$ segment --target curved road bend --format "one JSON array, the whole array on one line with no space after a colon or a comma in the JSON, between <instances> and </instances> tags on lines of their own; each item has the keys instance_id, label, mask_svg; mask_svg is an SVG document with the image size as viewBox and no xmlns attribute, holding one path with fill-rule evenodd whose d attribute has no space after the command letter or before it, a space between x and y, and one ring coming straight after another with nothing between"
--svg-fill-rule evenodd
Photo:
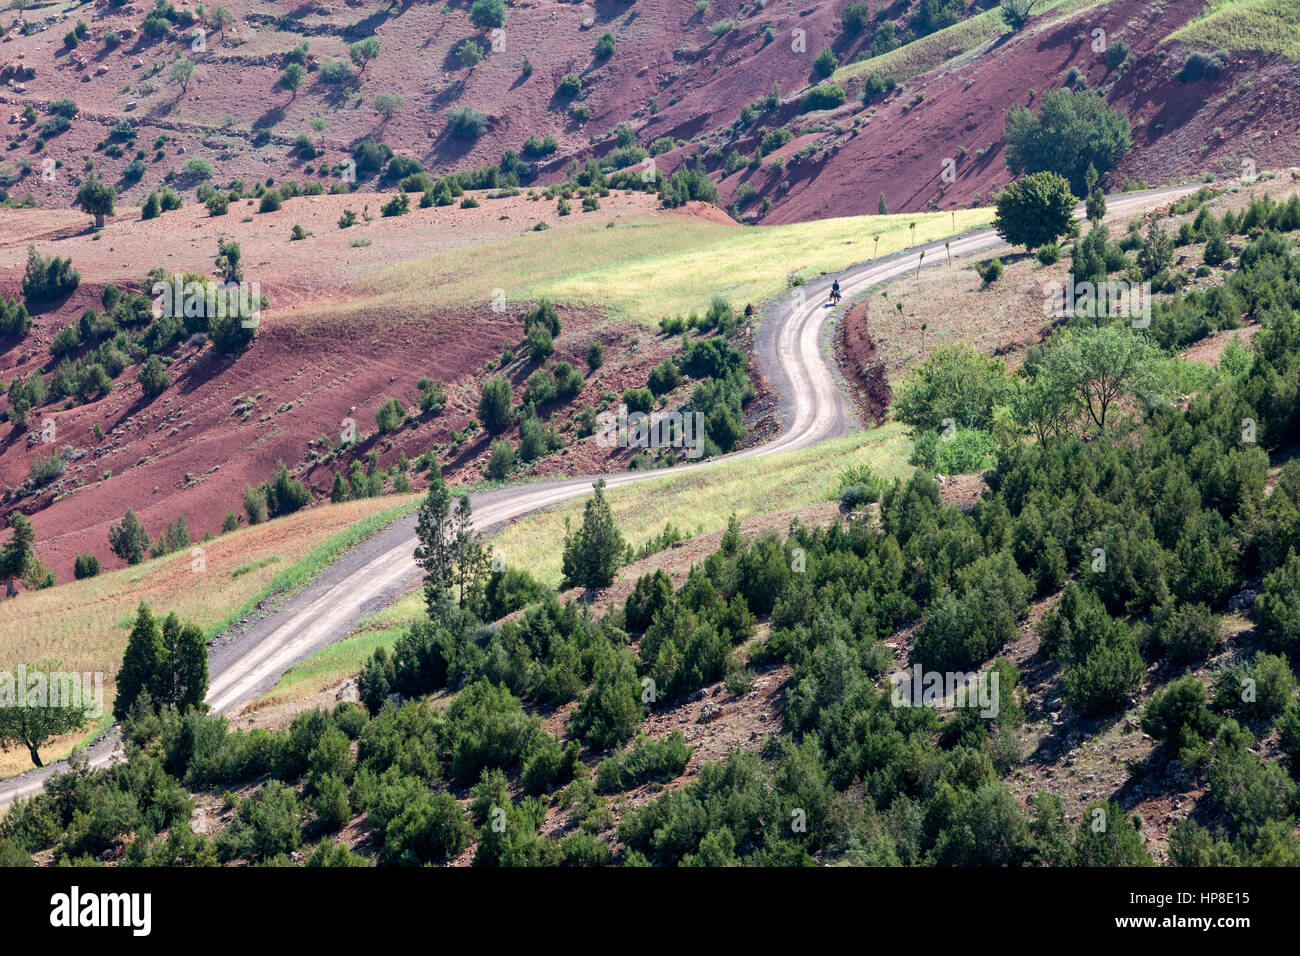
<instances>
[{"instance_id":1,"label":"curved road bend","mask_svg":"<svg viewBox=\"0 0 1300 956\"><path fill-rule=\"evenodd\" d=\"M215 713L228 712L270 690L289 667L346 636L360 621L386 606L420 577L414 558L416 516L412 513L365 540L274 611L239 633L229 633L211 649L208 702ZM471 494L476 527L490 534L512 519L589 492L596 477L604 477L609 487L615 488L664 475L712 467L729 460L790 451L845 434L857 423L822 349L830 276L809 282L776 301L767 310L756 337L756 359L779 397L782 427L775 439L731 455L668 469L560 479L487 490ZM932 264L945 260L932 254L944 246L942 239L848 268L836 274L847 300L877 284L917 270L924 251ZM67 768L60 761L0 783L0 807L37 792L50 774ZM1198 186L1183 186L1108 197L1108 212L1126 211L1194 191ZM949 239L953 256L975 256L1004 244L990 227ZM119 743L115 732L86 750L92 767L111 761Z\"/></svg>"}]
</instances>

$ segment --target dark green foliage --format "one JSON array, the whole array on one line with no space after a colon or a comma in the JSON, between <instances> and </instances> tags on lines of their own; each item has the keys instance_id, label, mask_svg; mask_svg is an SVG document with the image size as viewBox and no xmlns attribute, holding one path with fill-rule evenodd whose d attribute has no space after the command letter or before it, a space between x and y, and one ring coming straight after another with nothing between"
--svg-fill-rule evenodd
<instances>
[{"instance_id":1,"label":"dark green foliage","mask_svg":"<svg viewBox=\"0 0 1300 956\"><path fill-rule=\"evenodd\" d=\"M310 503L312 499L311 492L302 481L291 477L285 464L280 461L270 483L262 486L268 515L273 518L293 513Z\"/></svg>"},{"instance_id":2,"label":"dark green foliage","mask_svg":"<svg viewBox=\"0 0 1300 956\"><path fill-rule=\"evenodd\" d=\"M612 513L604 494L605 483L602 478L593 484L594 494L586 503L581 528L565 535L563 561L564 587L580 586L589 589L601 589L611 584L625 552L626 544L614 521Z\"/></svg>"},{"instance_id":3,"label":"dark green foliage","mask_svg":"<svg viewBox=\"0 0 1300 956\"><path fill-rule=\"evenodd\" d=\"M296 794L282 783L273 780L250 797L240 802L232 821L217 837L216 846L219 857L224 861L240 858L257 862L292 852L301 845L302 840L299 803Z\"/></svg>"},{"instance_id":4,"label":"dark green foliage","mask_svg":"<svg viewBox=\"0 0 1300 956\"><path fill-rule=\"evenodd\" d=\"M1214 652L1222 641L1221 627L1218 617L1205 605L1191 604L1157 615L1157 639L1164 649L1167 661L1174 667L1181 667L1201 662Z\"/></svg>"},{"instance_id":5,"label":"dark green foliage","mask_svg":"<svg viewBox=\"0 0 1300 956\"><path fill-rule=\"evenodd\" d=\"M20 337L26 335L31 326L31 319L25 306L22 302L4 297L0 297L0 337L16 336Z\"/></svg>"},{"instance_id":6,"label":"dark green foliage","mask_svg":"<svg viewBox=\"0 0 1300 956\"><path fill-rule=\"evenodd\" d=\"M156 707L174 706L180 712L201 706L207 691L207 651L202 631L195 625L182 623L174 613L169 614L160 626L147 605L141 602L124 654L122 666L116 677L117 694L114 705L114 716L125 719L139 698Z\"/></svg>"},{"instance_id":7,"label":"dark green foliage","mask_svg":"<svg viewBox=\"0 0 1300 956\"><path fill-rule=\"evenodd\" d=\"M625 750L600 762L596 774L596 787L605 791L627 791L651 781L666 783L682 775L693 751L686 743L680 731L675 731L663 739L640 736Z\"/></svg>"},{"instance_id":8,"label":"dark green foliage","mask_svg":"<svg viewBox=\"0 0 1300 956\"><path fill-rule=\"evenodd\" d=\"M1263 589L1256 601L1255 608L1258 617L1260 635L1271 649L1296 657L1300 649L1300 558L1293 553L1287 557L1284 565L1271 573L1265 580Z\"/></svg>"},{"instance_id":9,"label":"dark green foliage","mask_svg":"<svg viewBox=\"0 0 1300 956\"><path fill-rule=\"evenodd\" d=\"M569 729L590 747L599 750L607 749L631 738L639 728L644 714L641 701L642 689L632 657L625 649L608 648L600 652L593 667L593 679L591 689L573 715Z\"/></svg>"},{"instance_id":10,"label":"dark green foliage","mask_svg":"<svg viewBox=\"0 0 1300 956\"><path fill-rule=\"evenodd\" d=\"M1074 208L1078 201L1065 178L1051 170L1033 173L1013 183L995 197L996 212L994 226L1000 236L1013 245L1022 245L1031 250L1050 244L1069 232Z\"/></svg>"},{"instance_id":11,"label":"dark green foliage","mask_svg":"<svg viewBox=\"0 0 1300 956\"><path fill-rule=\"evenodd\" d=\"M1226 65L1227 54L1221 50L1210 53L1199 51L1189 53L1177 74L1177 79L1185 83L1195 82L1204 79L1215 79Z\"/></svg>"},{"instance_id":12,"label":"dark green foliage","mask_svg":"<svg viewBox=\"0 0 1300 956\"><path fill-rule=\"evenodd\" d=\"M419 866L456 856L468 844L471 828L459 803L449 792L432 794L425 792L404 806L400 813L386 826L384 843L380 860L387 865Z\"/></svg>"},{"instance_id":13,"label":"dark green foliage","mask_svg":"<svg viewBox=\"0 0 1300 956\"><path fill-rule=\"evenodd\" d=\"M23 296L27 303L39 304L61 298L76 289L80 280L80 275L72 266L70 258L61 258L56 255L48 257L40 255L33 244L28 250L27 263L22 282Z\"/></svg>"},{"instance_id":14,"label":"dark green foliage","mask_svg":"<svg viewBox=\"0 0 1300 956\"><path fill-rule=\"evenodd\" d=\"M406 416L406 410L396 398L389 398L376 409L375 415L377 427L380 434L387 434L395 431L400 427Z\"/></svg>"},{"instance_id":15,"label":"dark green foliage","mask_svg":"<svg viewBox=\"0 0 1300 956\"><path fill-rule=\"evenodd\" d=\"M114 554L131 565L140 563L149 547L149 537L132 509L128 509L120 525L109 525L108 536L110 547Z\"/></svg>"},{"instance_id":16,"label":"dark green foliage","mask_svg":"<svg viewBox=\"0 0 1300 956\"><path fill-rule=\"evenodd\" d=\"M503 376L493 376L486 380L482 388L478 409L478 417L489 434L496 435L505 430L514 421L513 392L508 381Z\"/></svg>"},{"instance_id":17,"label":"dark green foliage","mask_svg":"<svg viewBox=\"0 0 1300 956\"><path fill-rule=\"evenodd\" d=\"M656 614L671 603L673 596L672 582L661 569L656 569L653 574L647 573L639 578L633 591L627 598L624 609L625 625L631 632L643 632L652 622Z\"/></svg>"},{"instance_id":18,"label":"dark green foliage","mask_svg":"<svg viewBox=\"0 0 1300 956\"><path fill-rule=\"evenodd\" d=\"M654 407L655 396L650 388L630 388L623 391L622 400L629 413L649 413Z\"/></svg>"},{"instance_id":19,"label":"dark green foliage","mask_svg":"<svg viewBox=\"0 0 1300 956\"><path fill-rule=\"evenodd\" d=\"M170 384L171 380L158 356L152 355L143 363L136 379L140 383L143 394L148 398L153 398L160 394Z\"/></svg>"},{"instance_id":20,"label":"dark green foliage","mask_svg":"<svg viewBox=\"0 0 1300 956\"><path fill-rule=\"evenodd\" d=\"M699 201L716 204L718 197L718 190L705 171L697 167L686 169L678 168L667 180L660 180L659 195L665 208L674 208L682 206L691 201Z\"/></svg>"},{"instance_id":21,"label":"dark green foliage","mask_svg":"<svg viewBox=\"0 0 1300 956\"><path fill-rule=\"evenodd\" d=\"M828 79L838 66L838 59L832 49L824 48L814 60L813 69L814 75L821 80Z\"/></svg>"},{"instance_id":22,"label":"dark green foliage","mask_svg":"<svg viewBox=\"0 0 1300 956\"><path fill-rule=\"evenodd\" d=\"M804 113L813 111L833 109L843 104L846 98L844 90L840 85L832 83L825 83L811 88L803 96L800 101L800 112Z\"/></svg>"},{"instance_id":23,"label":"dark green foliage","mask_svg":"<svg viewBox=\"0 0 1300 956\"><path fill-rule=\"evenodd\" d=\"M441 379L435 381L423 376L417 384L419 391L418 405L424 414L435 415L442 411L447 401L447 394Z\"/></svg>"},{"instance_id":24,"label":"dark green foliage","mask_svg":"<svg viewBox=\"0 0 1300 956\"><path fill-rule=\"evenodd\" d=\"M1049 171L1065 177L1075 195L1084 196L1089 192L1084 176L1090 166L1100 173L1108 172L1132 147L1129 120L1113 109L1095 90L1053 90L1041 97L1037 116L1024 106L1015 105L1007 112L1004 154L1008 168L1016 175Z\"/></svg>"},{"instance_id":25,"label":"dark green foliage","mask_svg":"<svg viewBox=\"0 0 1300 956\"><path fill-rule=\"evenodd\" d=\"M356 167L356 172L362 175L374 173L385 167L393 157L393 150L383 142L368 138L360 141L354 146L352 154Z\"/></svg>"},{"instance_id":26,"label":"dark green foliage","mask_svg":"<svg viewBox=\"0 0 1300 956\"><path fill-rule=\"evenodd\" d=\"M485 591L485 619L489 621L496 620L539 601L549 593L548 589L540 583L525 569L507 566L500 570L493 570L488 579Z\"/></svg>"},{"instance_id":27,"label":"dark green foliage","mask_svg":"<svg viewBox=\"0 0 1300 956\"><path fill-rule=\"evenodd\" d=\"M480 29L488 29L504 27L507 13L504 0L475 0L470 9L470 20L472 24Z\"/></svg>"},{"instance_id":28,"label":"dark green foliage","mask_svg":"<svg viewBox=\"0 0 1300 956\"><path fill-rule=\"evenodd\" d=\"M1220 721L1206 706L1206 689L1202 681L1189 674L1155 692L1144 707L1142 715L1142 729L1154 738L1164 741L1171 754L1176 756L1186 751L1194 751L1204 748L1213 737Z\"/></svg>"},{"instance_id":29,"label":"dark green foliage","mask_svg":"<svg viewBox=\"0 0 1300 956\"><path fill-rule=\"evenodd\" d=\"M842 9L840 15L843 30L846 35L857 36L864 30L869 23L871 18L869 3L865 0L853 0Z\"/></svg>"},{"instance_id":30,"label":"dark green foliage","mask_svg":"<svg viewBox=\"0 0 1300 956\"><path fill-rule=\"evenodd\" d=\"M486 131L488 123L488 117L482 113L466 107L460 107L447 112L447 130L454 137L465 139L476 139Z\"/></svg>"},{"instance_id":31,"label":"dark green foliage","mask_svg":"<svg viewBox=\"0 0 1300 956\"><path fill-rule=\"evenodd\" d=\"M1254 744L1253 736L1233 721L1227 721L1211 749L1212 757L1208 774L1211 804L1224 821L1230 832L1253 836L1268 822L1286 817L1294 806L1296 785L1279 765L1264 761L1250 749Z\"/></svg>"},{"instance_id":32,"label":"dark green foliage","mask_svg":"<svg viewBox=\"0 0 1300 956\"><path fill-rule=\"evenodd\" d=\"M1014 637L1017 620L1024 615L1031 590L1027 581L1017 568L1010 554L1004 552L974 562L958 576L960 589L946 595L930 608L917 634L912 657L930 671L965 671L990 658L1000 645Z\"/></svg>"},{"instance_id":33,"label":"dark green foliage","mask_svg":"<svg viewBox=\"0 0 1300 956\"><path fill-rule=\"evenodd\" d=\"M1114 867L1123 866L1153 866L1154 862L1144 845L1133 815L1127 814L1112 801L1105 804L1095 803L1085 809L1075 840L1075 863L1080 866Z\"/></svg>"}]
</instances>

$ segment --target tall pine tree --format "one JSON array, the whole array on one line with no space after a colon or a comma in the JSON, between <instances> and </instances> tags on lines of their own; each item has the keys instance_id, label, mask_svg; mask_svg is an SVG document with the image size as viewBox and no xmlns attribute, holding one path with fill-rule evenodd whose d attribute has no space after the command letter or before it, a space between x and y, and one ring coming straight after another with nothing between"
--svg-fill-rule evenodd
<instances>
[{"instance_id":1,"label":"tall pine tree","mask_svg":"<svg viewBox=\"0 0 1300 956\"><path fill-rule=\"evenodd\" d=\"M169 614L160 626L147 604L142 602L116 679L117 691L113 714L119 719L125 718L141 694L145 694L155 707L175 706L181 712L202 706L208 687L207 650L202 630L195 624L182 622L174 612Z\"/></svg>"},{"instance_id":2,"label":"tall pine tree","mask_svg":"<svg viewBox=\"0 0 1300 956\"><path fill-rule=\"evenodd\" d=\"M123 719L142 692L151 693L162 654L162 642L160 629L148 605L142 602L125 651L121 668L116 676L116 696L114 706L114 717Z\"/></svg>"},{"instance_id":3,"label":"tall pine tree","mask_svg":"<svg viewBox=\"0 0 1300 956\"><path fill-rule=\"evenodd\" d=\"M594 496L586 502L582 526L575 533L565 535L562 568L564 578L563 587L581 586L589 590L607 587L613 582L616 571L623 561L627 548L626 543L615 523L610 507L604 495L605 481L601 479L594 484Z\"/></svg>"},{"instance_id":4,"label":"tall pine tree","mask_svg":"<svg viewBox=\"0 0 1300 956\"><path fill-rule=\"evenodd\" d=\"M162 659L160 659L154 696L158 704L172 704L182 712L202 705L208 686L207 651L202 630L195 624L182 622L174 612L168 615L163 624L161 634Z\"/></svg>"},{"instance_id":5,"label":"tall pine tree","mask_svg":"<svg viewBox=\"0 0 1300 956\"><path fill-rule=\"evenodd\" d=\"M453 598L458 607L477 608L481 602L484 583L490 564L491 549L483 543L481 534L474 530L470 497L462 493L453 508L451 493L440 479L431 485L418 517L415 560L424 572L424 590L428 614L435 620L445 620L445 607Z\"/></svg>"},{"instance_id":6,"label":"tall pine tree","mask_svg":"<svg viewBox=\"0 0 1300 956\"><path fill-rule=\"evenodd\" d=\"M13 530L13 534L9 541L0 548L0 578L6 581L7 592L11 597L15 592L14 581L21 579L26 575L35 561L33 546L35 535L29 520L22 513L14 512L8 517L8 524Z\"/></svg>"}]
</instances>

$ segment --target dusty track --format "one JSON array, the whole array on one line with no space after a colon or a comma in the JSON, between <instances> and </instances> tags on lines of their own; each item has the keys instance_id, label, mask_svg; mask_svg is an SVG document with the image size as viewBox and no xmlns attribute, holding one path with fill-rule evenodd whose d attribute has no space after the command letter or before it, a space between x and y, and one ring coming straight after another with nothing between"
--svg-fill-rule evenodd
<instances>
[{"instance_id":1,"label":"dusty track","mask_svg":"<svg viewBox=\"0 0 1300 956\"><path fill-rule=\"evenodd\" d=\"M240 633L227 634L211 653L208 702L215 713L229 712L271 688L291 665L347 635L357 623L395 599L419 578L413 557L415 518L410 515L368 539L278 608ZM794 450L845 434L856 425L849 404L823 352L831 276L798 288L768 308L756 339L757 361L780 395L782 427L776 439L730 456L670 469L602 475L611 489L675 472L722 467L730 460ZM590 491L595 475L494 489L472 495L476 527L490 533L509 520ZM919 268L924 256L937 265L942 240L856 266L837 275L846 301L875 285ZM51 773L67 768L58 762L0 784L0 807L37 792ZM1159 189L1108 198L1108 210L1111 214L1155 205L1194 190L1195 186ZM953 256L977 256L1004 244L990 228L950 239L950 250ZM87 754L92 766L107 764L118 748L115 733L91 747Z\"/></svg>"}]
</instances>

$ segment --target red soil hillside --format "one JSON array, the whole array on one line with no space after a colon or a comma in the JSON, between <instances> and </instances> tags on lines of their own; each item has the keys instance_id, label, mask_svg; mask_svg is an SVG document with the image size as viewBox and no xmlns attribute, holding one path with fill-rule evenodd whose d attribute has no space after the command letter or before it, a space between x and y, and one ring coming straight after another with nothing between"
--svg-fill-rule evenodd
<instances>
[{"instance_id":1,"label":"red soil hillside","mask_svg":"<svg viewBox=\"0 0 1300 956\"><path fill-rule=\"evenodd\" d=\"M881 192L894 212L969 204L1009 180L1000 145L1006 109L1061 85L1072 66L1135 121L1135 148L1111 179L1133 176L1157 183L1211 169L1230 173L1249 155L1261 168L1294 164L1300 137L1293 118L1300 104L1294 63L1274 55L1234 53L1218 78L1184 85L1174 78L1187 49L1160 41L1200 10L1199 5L1128 0L1089 8L1065 19L1049 10L1020 34L994 39L939 68L904 81L903 89L868 107L860 103L861 76L847 80L848 103L829 113L798 114L798 94L814 81L813 58L829 46L844 65L868 53L874 27L887 20L906 28L918 5L872 6L876 20L857 36L846 36L839 21L843 0L819 3L714 1L702 12L683 0L591 4L522 0L510 7L503 37L472 26L467 4L390 4L373 0L320 0L296 6L249 0L230 0L234 23L192 50L192 26L151 41L140 34L148 4L99 1L92 6L37 5L14 16L2 45L11 142L0 176L10 195L54 207L70 203L90 161L133 202L164 184L191 190L205 173L184 168L194 158L212 163L214 183L316 176L347 158L355 142L372 135L438 173L496 162L531 136L554 136L557 150L540 159L540 182L556 180L571 162L614 151L613 127L627 121L643 148L666 136L678 144L655 159L669 173L688 156L700 154L722 183L723 205L730 205L741 182L749 182L764 201L747 205L746 213L772 223L874 211ZM723 177L720 165L732 149L751 154L763 129L785 124L798 135L756 169ZM341 85L324 81L325 64L348 61L348 44L369 36L379 39L381 54ZM448 131L447 111L464 106L487 115L486 131L476 139L457 138ZM1097 26L1133 48L1124 66L1111 70L1090 43ZM296 94L276 85L290 49L306 41L306 72ZM50 101L72 98L80 110L64 132L39 129ZM744 127L736 125L742 109L777 85L786 101ZM184 89L170 78L172 62L183 55L195 62L195 74ZM471 39L485 48L486 59L463 67L455 51ZM403 103L389 120L373 108L377 93L400 94ZM132 144L112 143L109 127L125 119L137 127ZM566 74L581 77L582 91L573 99L555 92ZM605 31L615 37L615 53L601 61L592 49ZM957 180L942 192L940 173L945 158L957 160ZM81 19L87 36L70 50L62 37ZM305 159L293 144L303 134L324 153ZM144 173L138 183L123 175L138 153ZM198 9L196 1L181 0L177 22ZM772 158L786 160L783 172L766 168ZM36 107L36 122L22 117L27 105ZM794 51L795 30L804 31L802 48Z\"/></svg>"},{"instance_id":2,"label":"red soil hillside","mask_svg":"<svg viewBox=\"0 0 1300 956\"><path fill-rule=\"evenodd\" d=\"M0 217L0 294L18 297L27 242L72 259L83 279L73 295L34 316L33 328L23 339L0 342L0 379L5 383L54 366L48 346L56 331L99 302L108 281L129 287L153 267L211 275L218 235L241 242L247 279L257 279L272 302L250 347L233 355L218 353L210 342L182 343L167 369L172 384L152 401L143 396L134 363L122 372L107 395L84 404L53 402L32 411L27 428L0 425L0 517L18 510L32 517L39 553L61 581L69 580L76 553L94 553L107 568L121 564L108 550L107 529L132 506L152 536L183 513L194 538L219 530L227 510L241 514L244 485L265 482L281 460L320 497L328 497L334 472L375 451L381 468L436 448L450 479L478 480L489 444L482 432L455 446L453 434L476 417L480 381L508 344L518 352L524 329L518 311L419 306L374 308L350 303L353 282L384 266L500 235L517 235L536 220L562 230L571 222L645 211L652 198L639 194L608 196L600 211L560 219L553 204L529 203L523 196L489 201L479 208L434 207L340 231L335 224L344 207L375 210L381 198L373 194L303 196L243 223L234 213L215 220L194 204L143 223L132 210L93 238L82 214L7 209ZM642 384L673 344L638 327L623 329L593 311L564 309L554 357L584 371L587 343L597 337L605 344L605 365L561 413L596 402L600 394ZM580 467L567 455L539 463L547 471L608 471L613 452L586 442ZM444 380L449 403L439 416L422 416L416 407L417 381L423 376ZM389 397L397 398L416 418L392 436L377 436L374 410ZM24 489L33 464L56 450L67 460L63 474L34 492ZM360 441L335 457L328 456L346 417L355 420ZM519 394L534 367L524 352L504 370ZM315 233L311 242L288 241L293 222ZM53 423L53 442L42 441L46 420ZM348 245L358 234L370 241L364 248ZM410 475L418 489L425 476Z\"/></svg>"},{"instance_id":3,"label":"red soil hillside","mask_svg":"<svg viewBox=\"0 0 1300 956\"><path fill-rule=\"evenodd\" d=\"M1113 189L1128 176L1156 184L1211 170L1228 175L1239 174L1243 157L1251 157L1259 168L1294 165L1300 155L1300 129L1294 119L1300 107L1300 77L1294 62L1269 54L1233 55L1218 78L1185 84L1175 79L1187 49L1158 42L1199 11L1195 4L1162 5L1132 0L1084 11L1038 33L1032 30L993 42L965 65L941 68L906 81L901 89L865 110L854 96L861 88L856 80L849 83L850 100L839 110L811 115L826 131L798 137L766 158L763 170L741 173L723 180L721 203L730 204L740 183L749 182L773 203L763 222L780 223L874 211L882 192L892 212L964 206L989 197L1012 178L1002 158L1006 110L1017 103L1033 107L1033 94L1060 88L1073 67L1133 124L1134 149L1108 178ZM1092 30L1101 27L1112 41L1126 41L1132 48L1124 69L1110 70L1103 55L1092 51ZM950 157L956 163L956 179L944 189L943 162ZM783 172L770 172L765 165L777 156L787 161ZM752 137L736 144L742 153L753 149Z\"/></svg>"}]
</instances>

